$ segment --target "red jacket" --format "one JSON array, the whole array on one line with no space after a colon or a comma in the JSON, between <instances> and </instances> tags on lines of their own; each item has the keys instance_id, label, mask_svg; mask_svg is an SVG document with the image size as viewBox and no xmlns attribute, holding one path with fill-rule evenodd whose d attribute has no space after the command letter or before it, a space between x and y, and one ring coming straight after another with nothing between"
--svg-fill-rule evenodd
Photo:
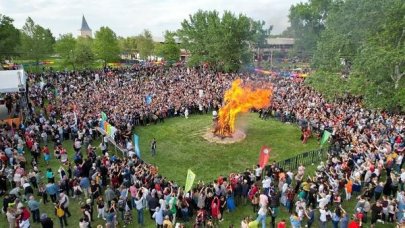
<instances>
[{"instance_id":1,"label":"red jacket","mask_svg":"<svg viewBox=\"0 0 405 228\"><path fill-rule=\"evenodd\" d=\"M30 217L30 213L26 207L22 208L21 216L21 220L28 220Z\"/></svg>"},{"instance_id":2,"label":"red jacket","mask_svg":"<svg viewBox=\"0 0 405 228\"><path fill-rule=\"evenodd\" d=\"M212 200L211 205L211 213L212 217L217 219L219 218L220 210L219 211L220 203L220 199L219 201L218 197L216 197Z\"/></svg>"},{"instance_id":3,"label":"red jacket","mask_svg":"<svg viewBox=\"0 0 405 228\"><path fill-rule=\"evenodd\" d=\"M359 222L355 221L351 221L348 226L348 228L360 228L360 226Z\"/></svg>"}]
</instances>

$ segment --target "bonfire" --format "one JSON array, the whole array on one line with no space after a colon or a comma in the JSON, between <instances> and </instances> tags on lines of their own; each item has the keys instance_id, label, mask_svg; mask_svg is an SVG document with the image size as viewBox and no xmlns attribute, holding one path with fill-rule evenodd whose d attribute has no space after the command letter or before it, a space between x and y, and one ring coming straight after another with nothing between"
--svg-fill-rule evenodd
<instances>
[{"instance_id":1,"label":"bonfire","mask_svg":"<svg viewBox=\"0 0 405 228\"><path fill-rule=\"evenodd\" d=\"M267 89L256 88L250 84L242 84L242 80L238 79L232 83L231 88L225 92L223 106L220 108L216 125L214 131L214 135L221 137L232 137L235 131L235 124L236 118L239 113L247 112L252 109L259 109L268 108L270 104L272 92L269 85Z\"/></svg>"}]
</instances>

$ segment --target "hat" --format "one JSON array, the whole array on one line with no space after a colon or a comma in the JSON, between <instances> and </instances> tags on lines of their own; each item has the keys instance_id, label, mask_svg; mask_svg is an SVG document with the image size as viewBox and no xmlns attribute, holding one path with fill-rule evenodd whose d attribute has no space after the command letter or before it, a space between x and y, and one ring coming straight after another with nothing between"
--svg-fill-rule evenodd
<instances>
[{"instance_id":1,"label":"hat","mask_svg":"<svg viewBox=\"0 0 405 228\"><path fill-rule=\"evenodd\" d=\"M46 213L42 213L40 219L43 220L47 218L48 217Z\"/></svg>"}]
</instances>

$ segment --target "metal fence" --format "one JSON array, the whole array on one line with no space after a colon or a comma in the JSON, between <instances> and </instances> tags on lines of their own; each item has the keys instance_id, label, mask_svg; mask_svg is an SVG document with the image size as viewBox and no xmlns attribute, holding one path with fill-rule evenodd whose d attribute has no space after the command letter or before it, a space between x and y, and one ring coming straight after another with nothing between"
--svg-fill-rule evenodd
<instances>
[{"instance_id":1,"label":"metal fence","mask_svg":"<svg viewBox=\"0 0 405 228\"><path fill-rule=\"evenodd\" d=\"M320 148L320 149L302 153L290 158L277 162L277 165L285 170L296 170L301 164L305 166L306 165L314 164L315 163L326 160L328 154L331 148L327 147L325 148Z\"/></svg>"}]
</instances>

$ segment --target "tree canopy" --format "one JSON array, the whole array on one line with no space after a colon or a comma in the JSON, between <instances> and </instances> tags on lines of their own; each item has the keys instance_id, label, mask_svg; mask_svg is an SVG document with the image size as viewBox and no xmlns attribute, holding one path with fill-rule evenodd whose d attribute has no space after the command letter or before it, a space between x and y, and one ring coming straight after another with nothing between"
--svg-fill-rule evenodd
<instances>
[{"instance_id":1,"label":"tree canopy","mask_svg":"<svg viewBox=\"0 0 405 228\"><path fill-rule=\"evenodd\" d=\"M252 53L249 48L253 46L259 41L254 39L261 37L256 35L258 28L253 20L242 14L236 15L226 10L221 17L217 11L204 11L200 10L192 15L181 23L181 28L177 33L184 48L189 51L191 55L188 60L189 65L194 66L207 63L210 66L222 71L235 71L239 69L241 65L251 62L252 58Z\"/></svg>"},{"instance_id":2,"label":"tree canopy","mask_svg":"<svg viewBox=\"0 0 405 228\"><path fill-rule=\"evenodd\" d=\"M99 31L96 31L93 45L94 49L94 52L99 59L103 60L104 64L105 67L109 61L115 61L119 59L120 49L118 44L118 40L116 35L115 32L108 27L101 27Z\"/></svg>"},{"instance_id":3,"label":"tree canopy","mask_svg":"<svg viewBox=\"0 0 405 228\"><path fill-rule=\"evenodd\" d=\"M13 23L13 19L4 15L0 14L0 61L8 57L15 56L17 55L16 49L20 43L20 34L18 30L14 27Z\"/></svg>"},{"instance_id":4,"label":"tree canopy","mask_svg":"<svg viewBox=\"0 0 405 228\"><path fill-rule=\"evenodd\" d=\"M34 23L34 21L29 17L28 17L25 24L22 29L21 34L21 44L20 48L21 50L22 56L28 59L32 59L38 61L43 58L48 57L53 53L53 46L55 42L55 39L49 29L46 29L39 25Z\"/></svg>"},{"instance_id":5,"label":"tree canopy","mask_svg":"<svg viewBox=\"0 0 405 228\"><path fill-rule=\"evenodd\" d=\"M166 31L165 34L165 42L161 45L158 46L156 55L157 54L161 56L166 60L170 62L175 62L179 60L180 58L180 48L178 44L176 43L175 36L176 35L174 32Z\"/></svg>"},{"instance_id":6,"label":"tree canopy","mask_svg":"<svg viewBox=\"0 0 405 228\"><path fill-rule=\"evenodd\" d=\"M346 1L333 1L323 24L323 29L315 41L315 48L313 52L312 66L317 70L314 76L307 82L329 97L333 97L349 93L363 97L366 104L376 108L386 108L394 110L405 110L405 60L405 3L400 0L372 1L364 0L348 0ZM296 37L298 45L301 42L310 42L304 37ZM309 1L309 6L316 1Z\"/></svg>"},{"instance_id":7,"label":"tree canopy","mask_svg":"<svg viewBox=\"0 0 405 228\"><path fill-rule=\"evenodd\" d=\"M59 39L56 41L55 46L55 52L59 54L59 55L63 61L63 65L67 66L68 65L72 65L73 69L75 69L75 56L76 40L71 33L66 34L60 35Z\"/></svg>"},{"instance_id":8,"label":"tree canopy","mask_svg":"<svg viewBox=\"0 0 405 228\"><path fill-rule=\"evenodd\" d=\"M148 59L148 57L152 55L154 50L154 43L153 41L151 32L148 30L144 30L142 34L138 35L136 39L137 39L137 47L141 59Z\"/></svg>"}]
</instances>

